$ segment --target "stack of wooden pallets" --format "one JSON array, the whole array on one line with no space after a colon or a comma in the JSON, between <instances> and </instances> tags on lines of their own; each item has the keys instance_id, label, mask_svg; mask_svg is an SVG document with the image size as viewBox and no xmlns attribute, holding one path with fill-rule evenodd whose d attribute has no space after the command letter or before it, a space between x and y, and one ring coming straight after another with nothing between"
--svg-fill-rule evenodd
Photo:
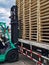
<instances>
[{"instance_id":1,"label":"stack of wooden pallets","mask_svg":"<svg viewBox=\"0 0 49 65\"><path fill-rule=\"evenodd\" d=\"M24 3L25 1L24 8L25 11L24 12L25 14L24 16L25 20L24 18L25 28L25 32L24 30L25 34L25 39L29 39L29 0L25 0Z\"/></svg>"},{"instance_id":2,"label":"stack of wooden pallets","mask_svg":"<svg viewBox=\"0 0 49 65\"><path fill-rule=\"evenodd\" d=\"M40 20L41 24L41 40L40 38L41 42L46 42L47 43L48 42L49 44L49 0L40 0L40 18L41 22Z\"/></svg>"},{"instance_id":3,"label":"stack of wooden pallets","mask_svg":"<svg viewBox=\"0 0 49 65\"><path fill-rule=\"evenodd\" d=\"M31 40L37 41L37 0L31 0L31 12L30 10L31 14L30 17L31 15L31 26L30 24L31 28L30 26L31 30L30 29L31 33Z\"/></svg>"},{"instance_id":4,"label":"stack of wooden pallets","mask_svg":"<svg viewBox=\"0 0 49 65\"><path fill-rule=\"evenodd\" d=\"M49 0L16 0L16 1L18 8L18 14L20 26L20 33L21 31L20 35L21 34L20 38L34 41L39 42L49 43Z\"/></svg>"}]
</instances>

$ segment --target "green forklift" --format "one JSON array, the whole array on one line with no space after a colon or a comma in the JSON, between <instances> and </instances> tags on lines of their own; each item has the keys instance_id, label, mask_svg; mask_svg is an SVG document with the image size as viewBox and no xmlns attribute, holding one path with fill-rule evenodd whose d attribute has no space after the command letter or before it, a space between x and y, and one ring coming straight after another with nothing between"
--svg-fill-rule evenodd
<instances>
[{"instance_id":1,"label":"green forklift","mask_svg":"<svg viewBox=\"0 0 49 65\"><path fill-rule=\"evenodd\" d=\"M2 22L0 22L0 39L1 37L0 42L0 62L8 61L9 62L13 62L18 61L19 57L18 48L18 17L16 15L15 18L11 16L15 16L11 14L10 19L11 17L11 35L10 37L8 26L7 28L6 23ZM11 12L14 12L12 11L16 12L17 11L17 7L15 6L14 5L11 9ZM2 40L1 41L1 39L2 39Z\"/></svg>"},{"instance_id":2,"label":"green forklift","mask_svg":"<svg viewBox=\"0 0 49 65\"><path fill-rule=\"evenodd\" d=\"M6 27L6 24L2 22L0 22L0 35L3 40L0 40L0 62L2 62L6 60L10 62L14 62L14 61L18 60L18 49L12 42L9 34L8 27ZM4 42L4 46L3 44Z\"/></svg>"}]
</instances>

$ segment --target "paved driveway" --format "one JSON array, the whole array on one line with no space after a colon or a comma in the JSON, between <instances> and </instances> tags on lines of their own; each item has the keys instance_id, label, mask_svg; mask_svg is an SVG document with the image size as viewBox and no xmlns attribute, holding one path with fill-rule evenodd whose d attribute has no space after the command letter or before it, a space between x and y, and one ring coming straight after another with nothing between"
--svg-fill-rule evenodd
<instances>
[{"instance_id":1,"label":"paved driveway","mask_svg":"<svg viewBox=\"0 0 49 65\"><path fill-rule=\"evenodd\" d=\"M35 62L34 62L28 58L27 58L24 56L20 55L19 61L18 62L10 63L6 63L0 64L1 65L36 65Z\"/></svg>"}]
</instances>

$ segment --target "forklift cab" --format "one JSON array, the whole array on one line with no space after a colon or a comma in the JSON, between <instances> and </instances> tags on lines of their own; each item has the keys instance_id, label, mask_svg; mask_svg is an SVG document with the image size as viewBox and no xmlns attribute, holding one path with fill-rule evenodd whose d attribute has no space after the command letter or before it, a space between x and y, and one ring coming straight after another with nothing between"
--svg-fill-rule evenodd
<instances>
[{"instance_id":1,"label":"forklift cab","mask_svg":"<svg viewBox=\"0 0 49 65\"><path fill-rule=\"evenodd\" d=\"M4 49L5 45L5 44L2 39L2 34L0 34L0 50L3 49Z\"/></svg>"},{"instance_id":2,"label":"forklift cab","mask_svg":"<svg viewBox=\"0 0 49 65\"><path fill-rule=\"evenodd\" d=\"M6 47L7 47L6 41L7 43L8 39L5 35L4 37L4 34L0 34L0 50L5 48Z\"/></svg>"}]
</instances>

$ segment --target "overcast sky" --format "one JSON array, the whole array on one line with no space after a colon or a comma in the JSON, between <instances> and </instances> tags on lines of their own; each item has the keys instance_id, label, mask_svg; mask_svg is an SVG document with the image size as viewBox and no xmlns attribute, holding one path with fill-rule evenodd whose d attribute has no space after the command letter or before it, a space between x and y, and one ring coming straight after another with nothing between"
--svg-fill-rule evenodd
<instances>
[{"instance_id":1,"label":"overcast sky","mask_svg":"<svg viewBox=\"0 0 49 65\"><path fill-rule=\"evenodd\" d=\"M7 24L8 25L10 21L9 17L10 15L10 9L12 5L15 5L15 0L0 0L0 21L2 22L6 22Z\"/></svg>"}]
</instances>

